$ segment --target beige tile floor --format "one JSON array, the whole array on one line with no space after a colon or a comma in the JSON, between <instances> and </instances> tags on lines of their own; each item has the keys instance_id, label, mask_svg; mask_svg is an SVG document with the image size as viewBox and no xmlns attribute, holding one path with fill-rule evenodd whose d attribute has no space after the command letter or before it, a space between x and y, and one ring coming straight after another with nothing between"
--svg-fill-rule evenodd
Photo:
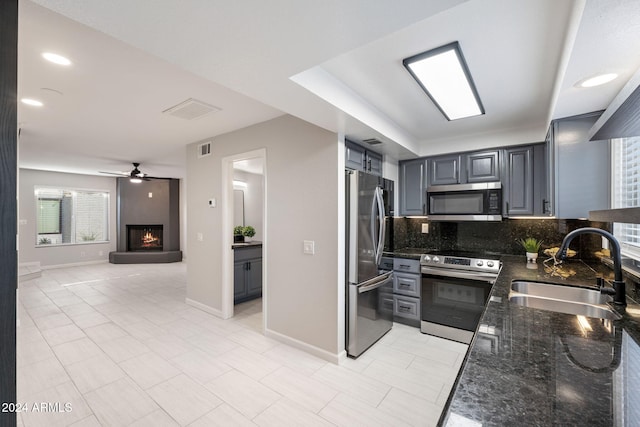
<instances>
[{"instance_id":1,"label":"beige tile floor","mask_svg":"<svg viewBox=\"0 0 640 427\"><path fill-rule=\"evenodd\" d=\"M47 270L40 277L20 283L18 317L18 402L26 406L18 417L18 425L31 426L324 426L431 426L436 424L466 351L465 345L420 334L417 329L398 324L390 332L358 359L348 359L338 366L263 336L261 301L256 300L236 306L236 317L225 321L185 304L186 288L186 264L175 263L156 265L121 265L103 264ZM35 411L33 404L49 403L43 411Z\"/></svg>"}]
</instances>

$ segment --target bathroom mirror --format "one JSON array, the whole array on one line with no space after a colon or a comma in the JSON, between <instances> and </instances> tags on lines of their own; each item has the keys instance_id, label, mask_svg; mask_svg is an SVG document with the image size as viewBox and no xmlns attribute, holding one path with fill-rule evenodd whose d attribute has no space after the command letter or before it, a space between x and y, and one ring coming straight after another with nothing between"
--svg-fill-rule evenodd
<instances>
[{"instance_id":1,"label":"bathroom mirror","mask_svg":"<svg viewBox=\"0 0 640 427\"><path fill-rule=\"evenodd\" d=\"M244 191L242 190L234 189L234 208L233 212L234 218L234 227L239 225L243 226L245 225L244 202Z\"/></svg>"}]
</instances>

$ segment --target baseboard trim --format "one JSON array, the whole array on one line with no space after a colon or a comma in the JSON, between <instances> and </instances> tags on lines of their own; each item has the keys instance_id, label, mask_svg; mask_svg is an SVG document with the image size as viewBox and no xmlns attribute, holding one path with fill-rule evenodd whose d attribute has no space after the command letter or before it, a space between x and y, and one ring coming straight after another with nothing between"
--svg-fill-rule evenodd
<instances>
[{"instance_id":1,"label":"baseboard trim","mask_svg":"<svg viewBox=\"0 0 640 427\"><path fill-rule=\"evenodd\" d=\"M338 354L331 353L325 350L304 342L269 329L265 329L265 336L272 338L278 341L313 355L329 362L339 365L344 358L346 358L346 353L344 350Z\"/></svg>"},{"instance_id":2,"label":"baseboard trim","mask_svg":"<svg viewBox=\"0 0 640 427\"><path fill-rule=\"evenodd\" d=\"M191 299L187 298L185 300L186 304L187 304L193 307L214 315L219 318L223 319L222 311L214 308L207 305Z\"/></svg>"},{"instance_id":3,"label":"baseboard trim","mask_svg":"<svg viewBox=\"0 0 640 427\"><path fill-rule=\"evenodd\" d=\"M71 267L82 266L97 264L104 264L108 263L108 260L94 260L92 261L78 262L61 264L53 265L47 265L41 266L42 271L43 270L47 270L54 269Z\"/></svg>"}]
</instances>

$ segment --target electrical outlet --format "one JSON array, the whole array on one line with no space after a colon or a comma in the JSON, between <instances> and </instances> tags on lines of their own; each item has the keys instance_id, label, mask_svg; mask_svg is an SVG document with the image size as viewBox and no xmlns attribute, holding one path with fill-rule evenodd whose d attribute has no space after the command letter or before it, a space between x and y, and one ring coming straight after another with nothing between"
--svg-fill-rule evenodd
<instances>
[{"instance_id":1,"label":"electrical outlet","mask_svg":"<svg viewBox=\"0 0 640 427\"><path fill-rule=\"evenodd\" d=\"M421 233L428 234L429 232L429 223L422 223L421 226Z\"/></svg>"}]
</instances>

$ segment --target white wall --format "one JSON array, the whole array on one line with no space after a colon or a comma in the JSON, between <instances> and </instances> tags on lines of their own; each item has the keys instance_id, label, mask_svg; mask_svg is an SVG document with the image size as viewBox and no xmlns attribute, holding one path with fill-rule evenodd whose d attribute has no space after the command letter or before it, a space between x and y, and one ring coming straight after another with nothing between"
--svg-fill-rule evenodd
<instances>
[{"instance_id":1,"label":"white wall","mask_svg":"<svg viewBox=\"0 0 640 427\"><path fill-rule=\"evenodd\" d=\"M343 301L344 283L338 283L340 258L338 247L342 243L338 235L339 213L339 150L345 148L339 145L337 135L290 116L281 117L212 139L212 156L197 158L197 142L187 147L188 193L187 245L189 254L187 265L188 275L187 298L217 311L222 311L222 264L223 252L232 250L221 245L223 233L233 233L222 229L223 206L212 209L207 206L207 200L213 197L222 201L222 158L258 149L266 149L265 191L267 219L264 240L266 304L267 315L266 332L328 356L336 358L344 349L341 305ZM303 240L315 240L316 255L303 255ZM198 233L202 233L202 241L197 240Z\"/></svg>"},{"instance_id":2,"label":"white wall","mask_svg":"<svg viewBox=\"0 0 640 427\"><path fill-rule=\"evenodd\" d=\"M24 169L19 169L19 263L40 262L42 267L86 262L108 260L108 252L116 250L116 238L117 234L116 219L116 178L62 173ZM41 186L108 191L110 195L109 230L109 242L103 243L88 243L57 246L44 246L36 247L36 202L34 191L34 186Z\"/></svg>"}]
</instances>

